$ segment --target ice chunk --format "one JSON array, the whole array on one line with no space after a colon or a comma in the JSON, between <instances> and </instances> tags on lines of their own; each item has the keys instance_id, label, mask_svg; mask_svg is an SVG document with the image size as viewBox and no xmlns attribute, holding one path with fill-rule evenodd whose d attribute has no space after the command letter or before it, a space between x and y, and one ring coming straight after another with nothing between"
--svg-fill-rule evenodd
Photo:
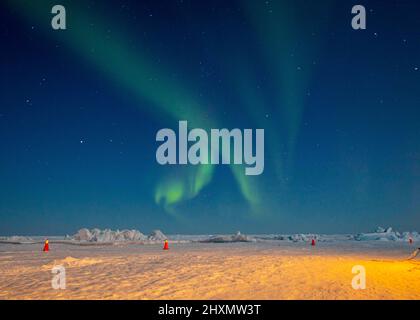
<instances>
[{"instance_id":1,"label":"ice chunk","mask_svg":"<svg viewBox=\"0 0 420 320\"><path fill-rule=\"evenodd\" d=\"M19 242L29 242L33 241L33 239L29 237L23 236L18 236L14 235L16 236L2 237L0 237L0 239L1 241L21 243Z\"/></svg>"},{"instance_id":2,"label":"ice chunk","mask_svg":"<svg viewBox=\"0 0 420 320\"><path fill-rule=\"evenodd\" d=\"M242 234L238 231L235 235L229 235L215 236L211 237L208 239L202 240L202 242L224 243L227 242L250 242L257 241L253 238Z\"/></svg>"},{"instance_id":3,"label":"ice chunk","mask_svg":"<svg viewBox=\"0 0 420 320\"><path fill-rule=\"evenodd\" d=\"M148 235L148 240L157 241L163 241L168 239L166 235L165 235L159 230L153 230L149 236Z\"/></svg>"},{"instance_id":4,"label":"ice chunk","mask_svg":"<svg viewBox=\"0 0 420 320\"><path fill-rule=\"evenodd\" d=\"M91 241L92 237L92 236L91 232L87 229L85 228L81 228L73 237L74 239L80 241Z\"/></svg>"},{"instance_id":5,"label":"ice chunk","mask_svg":"<svg viewBox=\"0 0 420 320\"><path fill-rule=\"evenodd\" d=\"M101 230L96 228L90 230L83 228L78 231L78 233L73 236L73 239L78 241L101 242L111 242L134 241L142 241L148 239L140 231L136 230L126 230L120 231L118 230L114 231L110 229Z\"/></svg>"},{"instance_id":6,"label":"ice chunk","mask_svg":"<svg viewBox=\"0 0 420 320\"><path fill-rule=\"evenodd\" d=\"M354 240L361 241L407 241L411 238L414 242L420 240L417 232L403 232L402 234L394 230L390 227L386 228L378 227L375 232L371 233L361 233L354 236Z\"/></svg>"}]
</instances>

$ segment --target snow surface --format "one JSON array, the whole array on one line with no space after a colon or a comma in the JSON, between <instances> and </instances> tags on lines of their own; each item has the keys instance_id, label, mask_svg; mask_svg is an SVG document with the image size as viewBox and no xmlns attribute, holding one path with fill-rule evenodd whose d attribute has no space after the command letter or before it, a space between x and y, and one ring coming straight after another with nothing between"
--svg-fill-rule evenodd
<instances>
[{"instance_id":1,"label":"snow surface","mask_svg":"<svg viewBox=\"0 0 420 320\"><path fill-rule=\"evenodd\" d=\"M420 299L420 258L406 260L417 246L399 241L356 241L345 238L341 240L318 242L315 247L306 242L281 241L268 239L254 242L205 243L196 241L178 242L169 241L169 250L162 250L162 242L146 245L136 242L119 242L114 245L104 245L100 243L72 245L52 242L48 253L42 251L43 243L18 245L4 243L0 245L0 299L192 299L390 299ZM352 268L357 265L365 266L367 273L367 289L355 290L351 287ZM51 290L52 269L56 266L66 267L66 290Z\"/></svg>"}]
</instances>

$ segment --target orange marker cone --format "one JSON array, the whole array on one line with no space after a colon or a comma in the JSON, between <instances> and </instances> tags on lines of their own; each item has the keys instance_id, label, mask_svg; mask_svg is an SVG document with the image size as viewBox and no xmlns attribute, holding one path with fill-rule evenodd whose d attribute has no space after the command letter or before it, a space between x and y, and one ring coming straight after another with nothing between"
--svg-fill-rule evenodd
<instances>
[{"instance_id":1,"label":"orange marker cone","mask_svg":"<svg viewBox=\"0 0 420 320\"><path fill-rule=\"evenodd\" d=\"M49 250L49 243L48 239L46 239L44 245L43 251L46 252L50 251Z\"/></svg>"},{"instance_id":2,"label":"orange marker cone","mask_svg":"<svg viewBox=\"0 0 420 320\"><path fill-rule=\"evenodd\" d=\"M169 249L168 244L168 240L165 240L163 248L163 250L168 250Z\"/></svg>"},{"instance_id":3,"label":"orange marker cone","mask_svg":"<svg viewBox=\"0 0 420 320\"><path fill-rule=\"evenodd\" d=\"M312 239L311 244L313 246L315 246L316 242L315 244L315 239Z\"/></svg>"}]
</instances>

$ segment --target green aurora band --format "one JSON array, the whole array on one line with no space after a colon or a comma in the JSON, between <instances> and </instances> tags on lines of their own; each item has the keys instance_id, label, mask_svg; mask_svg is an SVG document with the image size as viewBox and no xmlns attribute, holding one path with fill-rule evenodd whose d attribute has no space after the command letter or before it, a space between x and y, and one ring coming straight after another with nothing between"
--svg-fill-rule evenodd
<instances>
[{"instance_id":1,"label":"green aurora band","mask_svg":"<svg viewBox=\"0 0 420 320\"><path fill-rule=\"evenodd\" d=\"M200 116L204 114L196 97L182 86L159 66L154 62L157 61L144 53L148 50L134 50L128 45L129 39L121 32L117 32L115 25L111 26L109 21L104 21L101 17L91 14L87 15L83 9L72 3L71 7L66 4L66 13L71 12L71 22L65 33L58 33L57 38L73 51L89 62L115 82L123 86L142 102L147 101L154 107L145 110L158 118L165 114L176 120L188 120L194 127L209 128L216 128L217 121ZM171 177L164 178L157 186L155 194L155 202L163 206L168 213L174 213L176 205L183 201L196 197L203 188L211 182L215 167L211 165L199 165L197 166L189 166L187 174L175 179ZM36 1L13 0L7 2L27 20L49 28L49 22L52 17L50 11L54 3L48 0ZM256 186L251 185L248 179L243 175L243 167L231 165L232 172L245 199L254 209L259 201ZM112 29L112 36L107 32Z\"/></svg>"}]
</instances>

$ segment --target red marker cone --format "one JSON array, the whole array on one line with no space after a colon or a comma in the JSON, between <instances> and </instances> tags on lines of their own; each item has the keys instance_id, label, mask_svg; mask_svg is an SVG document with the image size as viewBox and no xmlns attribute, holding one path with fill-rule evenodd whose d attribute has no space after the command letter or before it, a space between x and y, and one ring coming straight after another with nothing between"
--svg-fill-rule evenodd
<instances>
[{"instance_id":1,"label":"red marker cone","mask_svg":"<svg viewBox=\"0 0 420 320\"><path fill-rule=\"evenodd\" d=\"M311 244L313 246L315 246L316 242L315 244L315 239L312 239Z\"/></svg>"},{"instance_id":2,"label":"red marker cone","mask_svg":"<svg viewBox=\"0 0 420 320\"><path fill-rule=\"evenodd\" d=\"M49 241L48 240L49 239L45 240L43 251L46 252L50 251L49 250Z\"/></svg>"},{"instance_id":3,"label":"red marker cone","mask_svg":"<svg viewBox=\"0 0 420 320\"><path fill-rule=\"evenodd\" d=\"M169 249L168 244L168 240L165 240L164 243L163 250L168 250Z\"/></svg>"}]
</instances>

